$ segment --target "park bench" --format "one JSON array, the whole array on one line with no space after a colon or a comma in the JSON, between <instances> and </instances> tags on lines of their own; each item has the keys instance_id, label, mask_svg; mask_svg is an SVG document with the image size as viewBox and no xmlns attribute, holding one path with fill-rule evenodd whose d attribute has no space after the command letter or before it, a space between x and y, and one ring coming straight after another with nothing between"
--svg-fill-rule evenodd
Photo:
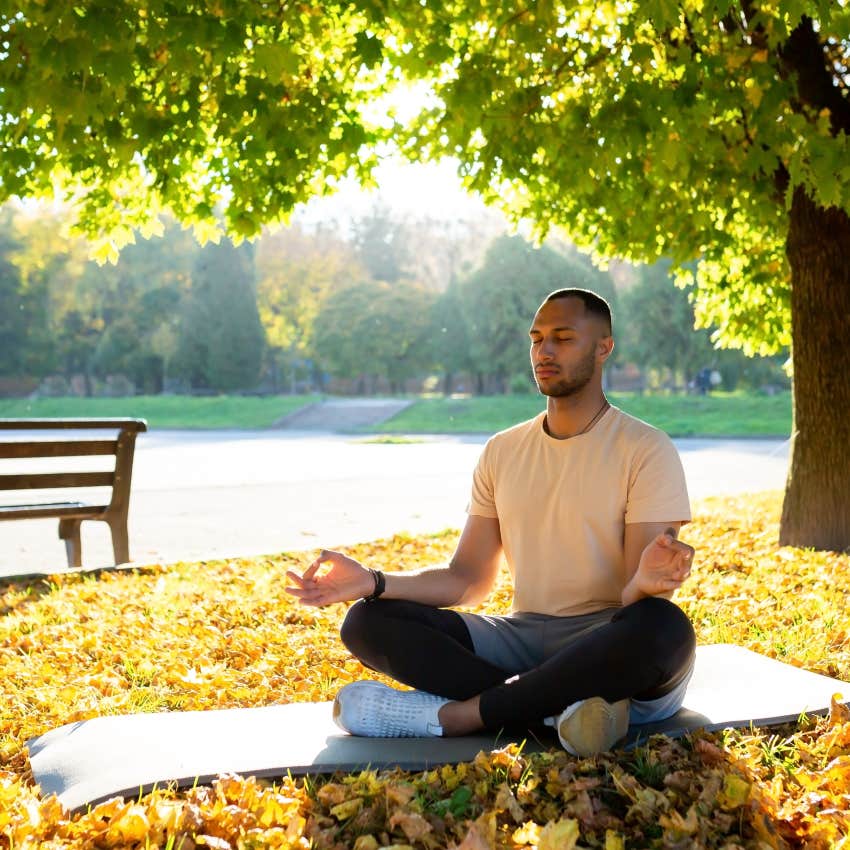
<instances>
[{"instance_id":1,"label":"park bench","mask_svg":"<svg viewBox=\"0 0 850 850\"><path fill-rule=\"evenodd\" d=\"M0 492L26 490L49 491L64 491L70 488L110 488L110 497L101 503L68 500L40 503L39 498L51 498L40 493L28 504L0 504L0 520L59 518L59 537L65 542L68 566L82 567L80 527L83 520L99 520L107 523L110 530L116 564L129 562L129 552L127 521L136 434L147 430L146 420L127 418L75 418L71 419L0 419L0 460L60 459L99 456L114 456L115 461L113 470L86 471L18 472L0 475ZM47 438L4 438L7 431L34 431L46 432ZM109 430L113 432L108 438L80 437L69 432L84 430Z\"/></svg>"}]
</instances>

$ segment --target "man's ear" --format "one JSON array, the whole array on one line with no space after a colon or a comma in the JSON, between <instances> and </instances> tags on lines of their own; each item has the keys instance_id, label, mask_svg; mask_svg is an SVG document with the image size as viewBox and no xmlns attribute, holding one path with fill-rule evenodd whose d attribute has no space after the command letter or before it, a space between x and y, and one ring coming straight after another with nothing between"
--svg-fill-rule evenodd
<instances>
[{"instance_id":1,"label":"man's ear","mask_svg":"<svg viewBox=\"0 0 850 850\"><path fill-rule=\"evenodd\" d=\"M603 363L609 358L613 351L614 347L614 340L612 336L605 336L599 338L597 342L597 355Z\"/></svg>"}]
</instances>

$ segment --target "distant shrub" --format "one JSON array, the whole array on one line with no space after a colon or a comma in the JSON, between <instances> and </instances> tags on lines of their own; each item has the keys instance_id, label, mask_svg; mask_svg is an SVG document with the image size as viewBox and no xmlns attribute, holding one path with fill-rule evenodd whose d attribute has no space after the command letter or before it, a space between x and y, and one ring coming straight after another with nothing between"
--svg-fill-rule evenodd
<instances>
[{"instance_id":1,"label":"distant shrub","mask_svg":"<svg viewBox=\"0 0 850 850\"><path fill-rule=\"evenodd\" d=\"M45 377L36 391L38 397L52 398L69 396L70 392L69 383L65 377L57 374Z\"/></svg>"},{"instance_id":2,"label":"distant shrub","mask_svg":"<svg viewBox=\"0 0 850 850\"><path fill-rule=\"evenodd\" d=\"M522 373L517 373L511 377L508 383L508 390L511 395L518 395L529 394L534 391L534 384L533 380L528 374Z\"/></svg>"}]
</instances>

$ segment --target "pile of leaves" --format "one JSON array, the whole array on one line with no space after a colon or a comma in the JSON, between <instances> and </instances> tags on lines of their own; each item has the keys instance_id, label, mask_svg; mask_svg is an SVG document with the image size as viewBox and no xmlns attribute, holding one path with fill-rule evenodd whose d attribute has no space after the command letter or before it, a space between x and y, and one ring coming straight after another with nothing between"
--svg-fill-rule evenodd
<instances>
[{"instance_id":1,"label":"pile of leaves","mask_svg":"<svg viewBox=\"0 0 850 850\"><path fill-rule=\"evenodd\" d=\"M286 568L307 566L313 553L154 567L132 572L55 576L45 581L8 583L0 599L0 848L158 848L162 850L291 848L375 850L379 847L470 850L656 847L673 848L850 847L850 712L836 700L828 718L806 718L782 728L695 735L675 742L658 735L640 749L579 760L561 751L527 754L518 745L480 755L472 762L420 773L389 771L281 780L274 785L232 775L187 791L161 789L135 800L110 800L83 813L70 814L53 798L41 798L30 774L24 741L60 724L111 713L219 708L329 699L345 683L373 674L349 657L336 636L345 606L301 610L284 594ZM778 495L705 501L683 535L698 551L693 577L676 599L693 619L700 643L732 642L813 671L850 681L850 556L777 548ZM458 535L449 533L419 538L399 536L348 550L369 565L389 569L416 568L448 559ZM500 613L510 607L510 585L504 575L486 609Z\"/></svg>"}]
</instances>

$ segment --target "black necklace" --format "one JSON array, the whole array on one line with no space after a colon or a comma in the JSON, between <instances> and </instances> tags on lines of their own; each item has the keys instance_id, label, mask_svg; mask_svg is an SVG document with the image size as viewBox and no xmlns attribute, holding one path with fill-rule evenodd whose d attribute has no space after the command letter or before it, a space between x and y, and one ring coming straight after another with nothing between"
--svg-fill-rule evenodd
<instances>
[{"instance_id":1,"label":"black necklace","mask_svg":"<svg viewBox=\"0 0 850 850\"><path fill-rule=\"evenodd\" d=\"M602 415L606 409L610 406L607 398L605 398L602 405L582 430L564 437L553 437L556 439L570 439L576 436L582 435L588 431ZM548 424L548 415L544 420L544 430L548 435L553 436Z\"/></svg>"}]
</instances>

